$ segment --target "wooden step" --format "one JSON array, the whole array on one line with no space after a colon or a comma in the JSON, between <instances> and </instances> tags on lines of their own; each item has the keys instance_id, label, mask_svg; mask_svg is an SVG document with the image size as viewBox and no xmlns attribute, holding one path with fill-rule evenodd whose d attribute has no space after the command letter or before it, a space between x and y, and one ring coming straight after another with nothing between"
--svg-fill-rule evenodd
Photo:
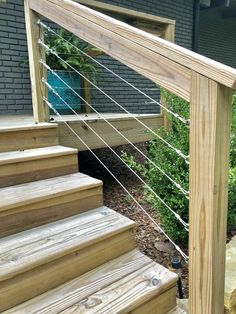
<instances>
[{"instance_id":1,"label":"wooden step","mask_svg":"<svg viewBox=\"0 0 236 314\"><path fill-rule=\"evenodd\" d=\"M0 127L0 152L14 151L19 150L24 150L26 149L43 147L58 145L59 144L58 135L58 129L57 124L47 123L42 123L38 124L34 124L20 125L9 127Z\"/></svg>"},{"instance_id":2,"label":"wooden step","mask_svg":"<svg viewBox=\"0 0 236 314\"><path fill-rule=\"evenodd\" d=\"M134 248L133 231L134 223L127 218L106 207L101 207L94 210L46 225L20 233L16 235L7 237L0 240L1 253L0 254L0 311L10 308L44 292L56 287L96 267L133 249Z\"/></svg>"},{"instance_id":3,"label":"wooden step","mask_svg":"<svg viewBox=\"0 0 236 314\"><path fill-rule=\"evenodd\" d=\"M20 305L6 312L6 314L18 313L25 314L29 313L33 314L66 313L77 313L81 314L104 313L111 314L120 313L165 314L176 305L176 286L177 276L163 267L155 263L145 256L136 250L133 250L93 270L58 287Z\"/></svg>"},{"instance_id":4,"label":"wooden step","mask_svg":"<svg viewBox=\"0 0 236 314\"><path fill-rule=\"evenodd\" d=\"M50 222L77 214L86 210L98 207L103 204L102 189L102 181L90 177L81 173L76 173L63 176L37 181L0 189L0 197L1 201L0 206L0 218L1 222L0 227L0 237L8 235Z\"/></svg>"},{"instance_id":5,"label":"wooden step","mask_svg":"<svg viewBox=\"0 0 236 314\"><path fill-rule=\"evenodd\" d=\"M21 151L13 151L0 153L0 188L3 187L44 179L73 173L78 171L78 166L77 151L78 150L61 146L52 146L27 150Z\"/></svg>"}]
</instances>

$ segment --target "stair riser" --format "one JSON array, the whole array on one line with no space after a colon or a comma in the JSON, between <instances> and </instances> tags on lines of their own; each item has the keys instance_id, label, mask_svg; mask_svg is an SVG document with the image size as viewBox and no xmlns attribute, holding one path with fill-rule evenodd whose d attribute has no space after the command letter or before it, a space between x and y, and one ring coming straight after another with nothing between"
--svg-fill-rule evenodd
<instances>
[{"instance_id":1,"label":"stair riser","mask_svg":"<svg viewBox=\"0 0 236 314\"><path fill-rule=\"evenodd\" d=\"M36 160L31 160L24 162L15 163L3 165L0 166L0 188L34 181L41 180L54 177L73 173L78 171L78 163L77 154L69 154L71 155L58 156L47 158L40 159Z\"/></svg>"},{"instance_id":2,"label":"stair riser","mask_svg":"<svg viewBox=\"0 0 236 314\"><path fill-rule=\"evenodd\" d=\"M0 152L4 152L11 151L21 150L33 148L37 148L51 146L58 145L58 131L57 127L39 128L40 127L32 129L0 132Z\"/></svg>"},{"instance_id":3,"label":"stair riser","mask_svg":"<svg viewBox=\"0 0 236 314\"><path fill-rule=\"evenodd\" d=\"M98 186L87 190L71 193L73 194L64 195L45 200L15 208L11 210L1 213L0 220L1 220L0 229L0 237L3 237L9 235L35 227L61 219L84 212L87 210L99 207L103 205L102 187Z\"/></svg>"},{"instance_id":4,"label":"stair riser","mask_svg":"<svg viewBox=\"0 0 236 314\"><path fill-rule=\"evenodd\" d=\"M145 313L152 314L165 314L171 310L176 307L176 286L174 286L160 295L145 303L141 305L135 309L130 311L127 310L127 313L134 314L141 314Z\"/></svg>"},{"instance_id":5,"label":"stair riser","mask_svg":"<svg viewBox=\"0 0 236 314\"><path fill-rule=\"evenodd\" d=\"M82 249L79 251L75 249L74 252L57 260L34 269L9 280L7 280L0 285L0 311L3 311L34 297L42 293L58 286L63 283L89 271L96 267L133 249L135 245L134 243L133 230L130 229L109 237Z\"/></svg>"}]
</instances>

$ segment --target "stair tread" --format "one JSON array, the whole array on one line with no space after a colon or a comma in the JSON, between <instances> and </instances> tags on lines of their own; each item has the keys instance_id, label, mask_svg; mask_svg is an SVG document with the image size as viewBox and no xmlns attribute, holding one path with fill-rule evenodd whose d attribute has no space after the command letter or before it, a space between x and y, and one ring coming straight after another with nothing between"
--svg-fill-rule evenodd
<instances>
[{"instance_id":1,"label":"stair tread","mask_svg":"<svg viewBox=\"0 0 236 314\"><path fill-rule=\"evenodd\" d=\"M0 153L0 165L9 164L11 163L24 161L37 159L41 159L50 157L54 157L71 154L75 154L79 151L76 149L70 148L58 145L54 146L52 146L40 148L28 149L20 151L13 151Z\"/></svg>"},{"instance_id":2,"label":"stair tread","mask_svg":"<svg viewBox=\"0 0 236 314\"><path fill-rule=\"evenodd\" d=\"M57 124L53 123L42 122L42 123L21 124L23 125L20 124L11 126L6 126L0 127L0 133L9 132L13 132L26 130L37 129L53 128L57 128L58 126Z\"/></svg>"},{"instance_id":3,"label":"stair tread","mask_svg":"<svg viewBox=\"0 0 236 314\"><path fill-rule=\"evenodd\" d=\"M135 222L104 206L99 208L52 223L48 224L32 229L13 235L4 238L0 240L1 253L0 254L0 281L5 280L44 264L47 263L92 244L96 243L110 236L132 228Z\"/></svg>"},{"instance_id":4,"label":"stair tread","mask_svg":"<svg viewBox=\"0 0 236 314\"><path fill-rule=\"evenodd\" d=\"M0 208L0 212L8 210L17 206L21 206L35 202L41 200L49 199L56 196L69 194L67 193L75 191L80 191L102 185L102 181L93 178L84 174L79 173L72 174L36 181L13 186L0 189L0 197L1 201Z\"/></svg>"},{"instance_id":5,"label":"stair tread","mask_svg":"<svg viewBox=\"0 0 236 314\"><path fill-rule=\"evenodd\" d=\"M9 310L5 313L19 313L24 314L29 313L33 314L66 313L90 313L121 313L121 311L127 313L142 304L163 293L176 284L177 279L177 275L164 268L164 267L154 262L144 255L136 250L133 250L103 265L96 268L91 271L60 286ZM158 282L158 285L152 284Z\"/></svg>"}]
</instances>

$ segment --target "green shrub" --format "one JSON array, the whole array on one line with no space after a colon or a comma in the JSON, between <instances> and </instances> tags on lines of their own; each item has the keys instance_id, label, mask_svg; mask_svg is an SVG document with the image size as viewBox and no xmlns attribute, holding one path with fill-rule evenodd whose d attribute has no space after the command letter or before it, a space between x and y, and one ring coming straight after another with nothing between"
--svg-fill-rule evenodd
<instances>
[{"instance_id":1,"label":"green shrub","mask_svg":"<svg viewBox=\"0 0 236 314\"><path fill-rule=\"evenodd\" d=\"M184 221L188 223L188 209L189 203L185 196L171 183L169 179L162 175L158 169L151 163L147 161L140 165L134 160L133 156L123 153L123 159L134 169L143 175L146 181L150 186L175 212L179 214ZM189 168L184 159L179 156L156 136L148 143L148 152L149 158L165 172L169 175L186 190L189 190ZM187 245L188 234L181 223L177 221L175 216L157 199L145 188L144 193L145 197L158 212L161 223L168 235L174 240ZM170 114L166 115L170 122L170 126L169 130L162 128L155 130L160 136L187 155L189 151L189 129L181 122ZM235 225L236 219L235 209L236 207L236 158L235 154L236 146L236 99L234 99L234 109L231 142L230 161L229 196L229 205L228 226L231 227ZM186 119L189 119L189 104L185 101L165 91L162 91L164 98L170 109Z\"/></svg>"}]
</instances>

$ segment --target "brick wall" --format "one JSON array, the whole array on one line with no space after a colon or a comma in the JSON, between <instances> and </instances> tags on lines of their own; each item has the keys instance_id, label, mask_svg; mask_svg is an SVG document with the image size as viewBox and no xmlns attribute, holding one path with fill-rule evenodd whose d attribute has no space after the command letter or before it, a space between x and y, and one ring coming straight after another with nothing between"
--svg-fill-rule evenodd
<instances>
[{"instance_id":1,"label":"brick wall","mask_svg":"<svg viewBox=\"0 0 236 314\"><path fill-rule=\"evenodd\" d=\"M224 19L221 18L220 10L202 10L200 14L199 44L199 53L230 66L236 68L236 18Z\"/></svg>"},{"instance_id":2,"label":"brick wall","mask_svg":"<svg viewBox=\"0 0 236 314\"><path fill-rule=\"evenodd\" d=\"M31 93L30 88L29 71L27 66L21 65L21 63L27 60L27 51L25 29L24 21L23 2L22 0L11 0L6 3L0 3L0 113L12 113L31 112L32 110Z\"/></svg>"},{"instance_id":3,"label":"brick wall","mask_svg":"<svg viewBox=\"0 0 236 314\"><path fill-rule=\"evenodd\" d=\"M19 61L26 60L27 54L25 31L24 27L23 0L8 0L7 3L0 3L0 85L0 113L24 113L30 111L32 106L31 104L29 75L27 66L23 67L19 65ZM185 47L191 49L192 39L192 14L193 0L179 0L173 1L169 0L165 1L157 0L109 0L103 0L105 2L144 12L169 18L176 20L176 43ZM160 111L157 105L148 104L149 100L125 85L110 75L105 72L98 77L98 85L118 101L122 106L126 107L129 111L137 113L152 113ZM104 64L125 78L130 82L146 92L151 96L158 99L159 95L159 91L155 84L147 80L113 59L105 56L100 56L99 60ZM100 93L92 89L92 102L100 112L121 112L121 110Z\"/></svg>"}]
</instances>

